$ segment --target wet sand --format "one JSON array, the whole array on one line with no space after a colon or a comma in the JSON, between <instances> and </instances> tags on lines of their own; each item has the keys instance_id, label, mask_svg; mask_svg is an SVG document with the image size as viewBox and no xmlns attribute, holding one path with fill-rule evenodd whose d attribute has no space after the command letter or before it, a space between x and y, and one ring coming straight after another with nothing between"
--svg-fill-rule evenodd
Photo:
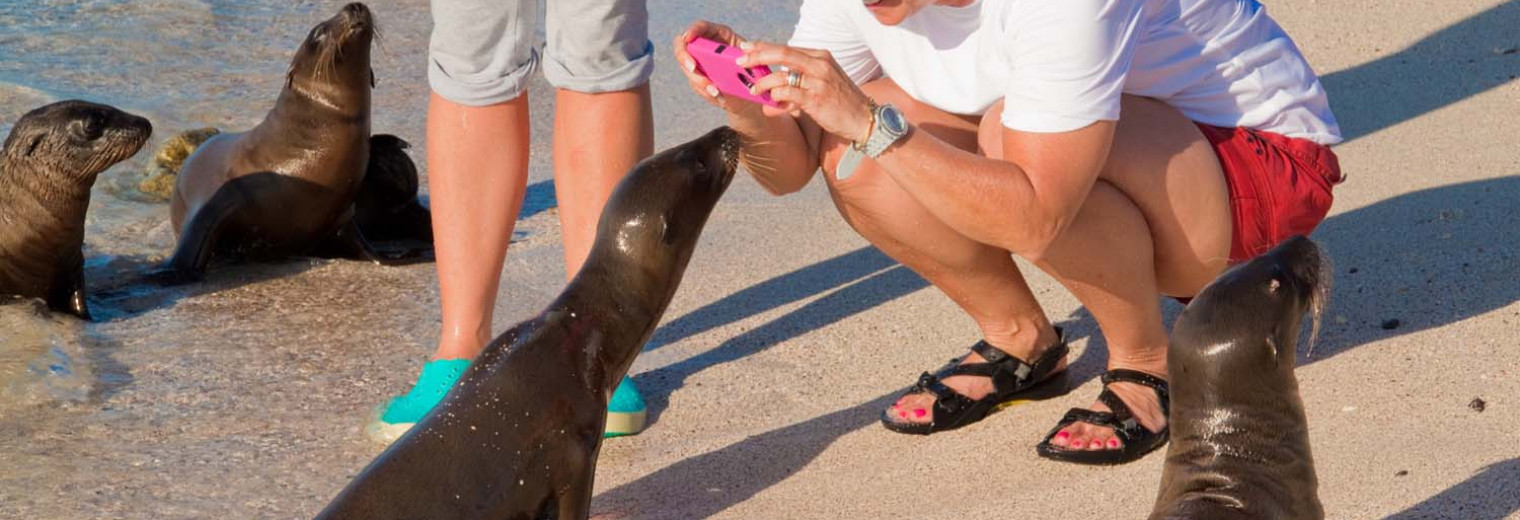
<instances>
[{"instance_id":1,"label":"wet sand","mask_svg":"<svg viewBox=\"0 0 1520 520\"><path fill-rule=\"evenodd\" d=\"M877 413L903 387L977 339L973 324L919 277L873 250L837 217L820 182L791 197L771 198L749 180L739 178L715 212L664 324L632 371L650 402L653 424L644 434L603 444L594 509L608 518L1140 518L1150 511L1160 475L1161 455L1115 469L1054 464L1035 457L1033 446L1067 407L1086 405L1097 395L1105 348L1091 315L1046 276L1026 268L1041 303L1074 334L1076 389L1061 398L1014 407L962 431L923 438L893 434L876 425ZM1520 3L1507 0L1279 2L1268 5L1320 71L1349 141L1336 149L1349 178L1315 237L1334 256L1337 282L1318 345L1298 370L1328 519L1520 519L1520 362L1514 361L1520 321L1520 157L1513 137L1520 134ZM359 433L372 408L409 385L439 332L433 266L389 268L338 260L220 267L204 284L169 290L143 288L134 274L173 247L166 206L136 202L123 191L151 154L147 150L102 178L92 205L87 243L92 304L106 322L80 327L30 322L22 327L50 327L88 378L22 400L10 389L0 410L0 518L310 518L380 450ZM256 123L274 100L291 50L308 29L341 2L302 2L291 8L229 7L186 0L151 0L123 15L121 1L42 2L46 30L0 35L0 54L58 52L58 60L0 62L0 131L22 112L54 98L85 97L146 115L155 122L154 147L172 132L209 125L237 131ZM564 279L548 180L552 97L540 78L533 86L535 140L529 203L504 271L497 329L531 316L556 295ZM722 123L720 113L689 94L668 53L668 40L696 16L731 22L746 36L779 40L789 33L793 10L756 2L654 3L652 34L660 53L654 84L658 148L676 145ZM385 33L376 55L375 130L405 137L423 168L427 4L416 0L371 2ZM167 22L106 31L82 19L114 15ZM10 378L35 391L54 377L23 370ZM16 12L0 11L0 26L14 27Z\"/></svg>"}]
</instances>

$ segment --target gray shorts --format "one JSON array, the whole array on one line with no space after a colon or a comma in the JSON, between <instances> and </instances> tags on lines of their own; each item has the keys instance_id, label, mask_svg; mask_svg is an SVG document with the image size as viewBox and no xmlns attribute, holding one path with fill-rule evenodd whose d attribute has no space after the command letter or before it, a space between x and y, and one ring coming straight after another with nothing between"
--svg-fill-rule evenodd
<instances>
[{"instance_id":1,"label":"gray shorts","mask_svg":"<svg viewBox=\"0 0 1520 520\"><path fill-rule=\"evenodd\" d=\"M546 79L555 87L587 93L627 90L647 83L653 71L653 46L648 37L648 19L645 0L548 0L547 5L544 57L533 47L539 0L431 0L434 25L429 48L429 82L432 90L449 101L472 106L490 105L514 99L524 91L530 74L542 63Z\"/></svg>"}]
</instances>

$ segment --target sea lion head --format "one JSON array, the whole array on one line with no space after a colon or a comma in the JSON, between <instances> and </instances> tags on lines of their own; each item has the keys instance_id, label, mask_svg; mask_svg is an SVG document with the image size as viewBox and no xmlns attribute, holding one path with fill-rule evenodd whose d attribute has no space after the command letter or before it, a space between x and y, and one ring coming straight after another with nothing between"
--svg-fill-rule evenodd
<instances>
[{"instance_id":1,"label":"sea lion head","mask_svg":"<svg viewBox=\"0 0 1520 520\"><path fill-rule=\"evenodd\" d=\"M110 106L76 100L69 100L49 104L31 111L19 119L3 145L4 163L10 166L31 165L35 170L48 172L67 180L69 185L87 187L92 186L97 175L114 164L132 156L142 147L153 131L148 119L127 113Z\"/></svg>"},{"instance_id":2,"label":"sea lion head","mask_svg":"<svg viewBox=\"0 0 1520 520\"><path fill-rule=\"evenodd\" d=\"M367 92L374 84L374 76L370 66L370 50L377 33L377 28L370 10L364 4L355 2L346 5L333 16L313 27L296 53L287 72L287 86L316 97L331 99L349 92Z\"/></svg>"},{"instance_id":3,"label":"sea lion head","mask_svg":"<svg viewBox=\"0 0 1520 520\"><path fill-rule=\"evenodd\" d=\"M642 161L621 181L602 214L598 229L596 249L605 254L621 257L620 262L637 264L650 274L670 274L670 268L683 268L711 211L732 180L737 168L739 137L735 131L722 127L694 140L662 152Z\"/></svg>"},{"instance_id":4,"label":"sea lion head","mask_svg":"<svg viewBox=\"0 0 1520 520\"><path fill-rule=\"evenodd\" d=\"M1306 237L1294 236L1263 255L1227 271L1202 290L1183 312L1173 330L1172 347L1169 353L1169 367L1174 378L1215 383L1223 387L1248 391L1254 386L1249 381L1284 381L1279 375L1286 371L1290 376L1296 361L1296 346L1304 312L1313 311L1313 324L1310 341L1314 341L1330 285L1331 271L1323 251Z\"/></svg>"}]
</instances>

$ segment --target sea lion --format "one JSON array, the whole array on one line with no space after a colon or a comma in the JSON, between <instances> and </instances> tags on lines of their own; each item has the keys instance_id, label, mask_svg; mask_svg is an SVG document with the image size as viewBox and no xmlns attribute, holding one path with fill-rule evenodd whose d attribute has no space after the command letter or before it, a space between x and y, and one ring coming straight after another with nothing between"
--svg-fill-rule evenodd
<instances>
[{"instance_id":1,"label":"sea lion","mask_svg":"<svg viewBox=\"0 0 1520 520\"><path fill-rule=\"evenodd\" d=\"M50 308L91 320L86 301L82 250L85 220L92 187L101 172L138 152L152 133L150 121L106 105L72 100L49 104L29 112L15 124L0 153L0 293L45 299Z\"/></svg>"},{"instance_id":2,"label":"sea lion","mask_svg":"<svg viewBox=\"0 0 1520 520\"><path fill-rule=\"evenodd\" d=\"M1205 288L1184 310L1173 329L1168 361L1172 392L1170 421L1172 433L1160 489L1150 520L1253 519L1302 520L1323 518L1304 410L1294 372L1297 342L1304 313L1313 310L1312 345L1328 293L1331 272L1324 254L1312 241L1297 235L1256 259L1227 271Z\"/></svg>"},{"instance_id":3,"label":"sea lion","mask_svg":"<svg viewBox=\"0 0 1520 520\"><path fill-rule=\"evenodd\" d=\"M322 519L587 519L592 495L592 480L610 395L652 333L675 292L707 218L734 175L738 145L737 133L722 127L701 138L653 156L637 165L615 190L602 214L594 244L585 265L544 313L509 330L489 344L437 407L372 462L317 518Z\"/></svg>"},{"instance_id":4,"label":"sea lion","mask_svg":"<svg viewBox=\"0 0 1520 520\"><path fill-rule=\"evenodd\" d=\"M273 108L259 125L247 132L217 134L198 147L177 174L170 214L180 241L171 259L153 275L163 281L176 282L199 278L213 255L269 260L295 255L316 254L366 259L384 263L404 263L425 258L425 251L408 250L400 254L384 254L368 242L354 220L356 198L374 156L405 160L399 167L416 171L404 152L372 149L405 143L397 139L370 135L371 90L375 81L370 66L370 48L376 32L371 12L361 3L349 3L331 18L314 27L294 56L284 86ZM418 239L431 247L431 236Z\"/></svg>"}]
</instances>

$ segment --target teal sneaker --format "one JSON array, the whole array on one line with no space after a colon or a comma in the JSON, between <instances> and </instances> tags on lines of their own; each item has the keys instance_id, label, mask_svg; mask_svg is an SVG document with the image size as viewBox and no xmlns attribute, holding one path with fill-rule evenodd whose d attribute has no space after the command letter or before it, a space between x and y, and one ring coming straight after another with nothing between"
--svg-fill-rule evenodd
<instances>
[{"instance_id":1,"label":"teal sneaker","mask_svg":"<svg viewBox=\"0 0 1520 520\"><path fill-rule=\"evenodd\" d=\"M373 418L363 430L366 436L379 443L388 444L398 439L437 405L467 369L471 361L466 359L432 360L425 364L414 387L409 393L392 398L387 404L377 409ZM646 405L631 379L625 376L616 388L610 401L604 438L634 435L642 431L646 425L647 415Z\"/></svg>"},{"instance_id":2,"label":"teal sneaker","mask_svg":"<svg viewBox=\"0 0 1520 520\"><path fill-rule=\"evenodd\" d=\"M399 438L417 422L421 420L447 393L458 380L471 363L469 359L430 360L423 368L415 385L409 393L393 398L385 405L377 410L375 416L365 428L365 434L371 439L384 444L389 444Z\"/></svg>"},{"instance_id":3,"label":"teal sneaker","mask_svg":"<svg viewBox=\"0 0 1520 520\"><path fill-rule=\"evenodd\" d=\"M637 388L629 377L625 376L615 390L608 404L608 411L604 433L604 438L634 435L642 431L646 425L647 415L646 406Z\"/></svg>"}]
</instances>

